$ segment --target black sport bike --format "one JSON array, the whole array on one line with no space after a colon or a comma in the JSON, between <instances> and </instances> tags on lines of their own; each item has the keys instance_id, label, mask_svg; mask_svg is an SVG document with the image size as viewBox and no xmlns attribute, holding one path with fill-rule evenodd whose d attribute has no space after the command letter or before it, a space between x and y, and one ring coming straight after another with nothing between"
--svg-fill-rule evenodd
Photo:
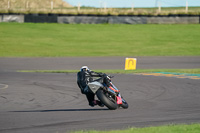
<instances>
[{"instance_id":1,"label":"black sport bike","mask_svg":"<svg viewBox=\"0 0 200 133\"><path fill-rule=\"evenodd\" d=\"M88 84L89 90L95 94L96 94L97 97L108 109L113 110L117 109L117 108L121 107L125 109L129 108L128 107L128 104L121 95L120 93L120 89L119 91L116 86L112 83L111 78L113 78L113 76L110 76L104 73L98 73L100 76L100 78L96 79Z\"/></svg>"}]
</instances>

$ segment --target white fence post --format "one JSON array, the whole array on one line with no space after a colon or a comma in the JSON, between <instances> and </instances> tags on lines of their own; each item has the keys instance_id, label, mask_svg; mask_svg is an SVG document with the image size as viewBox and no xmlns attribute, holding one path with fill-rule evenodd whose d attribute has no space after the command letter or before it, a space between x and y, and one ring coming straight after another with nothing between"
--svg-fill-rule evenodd
<instances>
[{"instance_id":1,"label":"white fence post","mask_svg":"<svg viewBox=\"0 0 200 133\"><path fill-rule=\"evenodd\" d=\"M107 9L107 5L105 1L104 3L104 9L105 13Z\"/></svg>"},{"instance_id":2,"label":"white fence post","mask_svg":"<svg viewBox=\"0 0 200 133\"><path fill-rule=\"evenodd\" d=\"M158 12L160 13L161 11L161 3L159 2Z\"/></svg>"},{"instance_id":3,"label":"white fence post","mask_svg":"<svg viewBox=\"0 0 200 133\"><path fill-rule=\"evenodd\" d=\"M26 1L26 9L30 8L29 7L29 1Z\"/></svg>"},{"instance_id":4,"label":"white fence post","mask_svg":"<svg viewBox=\"0 0 200 133\"><path fill-rule=\"evenodd\" d=\"M133 2L131 11L133 12L134 10L134 4Z\"/></svg>"},{"instance_id":5,"label":"white fence post","mask_svg":"<svg viewBox=\"0 0 200 133\"><path fill-rule=\"evenodd\" d=\"M188 11L188 1L186 0L186 14Z\"/></svg>"},{"instance_id":6,"label":"white fence post","mask_svg":"<svg viewBox=\"0 0 200 133\"><path fill-rule=\"evenodd\" d=\"M80 5L82 4L78 3L77 9L78 9L79 12L80 10Z\"/></svg>"},{"instance_id":7,"label":"white fence post","mask_svg":"<svg viewBox=\"0 0 200 133\"><path fill-rule=\"evenodd\" d=\"M8 9L10 9L10 0L8 0Z\"/></svg>"},{"instance_id":8,"label":"white fence post","mask_svg":"<svg viewBox=\"0 0 200 133\"><path fill-rule=\"evenodd\" d=\"M51 10L53 10L54 6L54 4L52 0L51 2Z\"/></svg>"}]
</instances>

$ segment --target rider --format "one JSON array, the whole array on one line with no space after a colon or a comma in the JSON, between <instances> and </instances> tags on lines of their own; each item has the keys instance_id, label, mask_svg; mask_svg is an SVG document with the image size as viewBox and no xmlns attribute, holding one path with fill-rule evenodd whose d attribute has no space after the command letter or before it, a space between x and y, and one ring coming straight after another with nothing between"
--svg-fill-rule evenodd
<instances>
[{"instance_id":1,"label":"rider","mask_svg":"<svg viewBox=\"0 0 200 133\"><path fill-rule=\"evenodd\" d=\"M79 87L81 90L82 94L85 94L89 103L90 106L95 107L93 106L98 105L102 107L104 106L99 100L95 100L95 94L90 91L87 84L88 84L88 83L93 81L93 77L101 77L100 74L96 73L97 72L90 71L90 69L86 66L82 66L80 70L77 74L77 83Z\"/></svg>"}]
</instances>

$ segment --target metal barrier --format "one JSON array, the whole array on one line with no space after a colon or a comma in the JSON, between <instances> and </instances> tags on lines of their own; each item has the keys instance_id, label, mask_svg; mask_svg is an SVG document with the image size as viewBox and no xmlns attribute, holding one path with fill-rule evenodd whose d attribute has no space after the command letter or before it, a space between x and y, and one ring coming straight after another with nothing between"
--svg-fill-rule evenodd
<instances>
[{"instance_id":1,"label":"metal barrier","mask_svg":"<svg viewBox=\"0 0 200 133\"><path fill-rule=\"evenodd\" d=\"M79 23L88 24L101 24L105 23L114 24L199 24L200 22L200 16L181 16L177 15L171 16L89 16L85 15L79 16L80 15L74 16L65 15L53 14L49 14L51 15L45 14L32 14L20 15L16 15L2 14L4 15L0 15L0 22L10 22L27 23L25 22L34 23L57 23L76 24L81 24Z\"/></svg>"}]
</instances>

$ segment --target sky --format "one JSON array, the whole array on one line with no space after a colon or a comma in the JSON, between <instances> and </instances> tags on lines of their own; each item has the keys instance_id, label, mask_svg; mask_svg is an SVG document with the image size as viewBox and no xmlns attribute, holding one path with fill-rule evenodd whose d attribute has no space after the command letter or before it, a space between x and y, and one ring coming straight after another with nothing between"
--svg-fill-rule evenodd
<instances>
[{"instance_id":1,"label":"sky","mask_svg":"<svg viewBox=\"0 0 200 133\"><path fill-rule=\"evenodd\" d=\"M99 7L112 7L110 8L119 7L133 7L131 6L138 7L158 7L158 5L161 5L161 7L175 7L186 6L186 1L188 2L188 6L200 6L200 0L63 0L74 6L77 6L79 4L82 6Z\"/></svg>"}]
</instances>

